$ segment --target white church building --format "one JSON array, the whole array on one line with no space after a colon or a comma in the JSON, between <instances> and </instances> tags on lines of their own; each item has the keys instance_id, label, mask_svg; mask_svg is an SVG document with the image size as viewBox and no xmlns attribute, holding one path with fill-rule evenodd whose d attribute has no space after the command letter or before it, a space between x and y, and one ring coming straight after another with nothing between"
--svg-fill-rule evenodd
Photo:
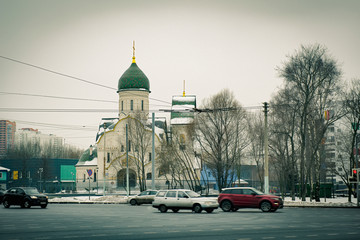
<instances>
[{"instance_id":1,"label":"white church building","mask_svg":"<svg viewBox=\"0 0 360 240\"><path fill-rule=\"evenodd\" d=\"M132 63L128 69L123 73L118 82L119 110L118 118L105 118L101 121L94 145L89 147L81 156L76 166L76 182L77 190L91 189L100 192L104 191L107 192L126 191L128 185L132 190L144 190L144 188L150 189L152 187L159 189L167 187L167 178L161 173L157 159L162 143L169 141L172 129L180 129L192 122L194 117L193 113L172 113L170 117L170 126L167 126L167 122L165 118L159 119L155 119L154 124L149 113L149 105L150 83L147 77L137 65L135 59L135 54L133 54ZM183 108L187 109L196 108L196 96L185 96L184 92L182 96L174 96L173 101L172 108L177 110ZM199 169L201 164L195 164ZM154 168L155 175L151 172ZM155 149L153 152L153 140ZM153 184L155 178L155 187ZM187 139L183 135L182 138ZM154 167L152 162L154 159Z\"/></svg>"}]
</instances>

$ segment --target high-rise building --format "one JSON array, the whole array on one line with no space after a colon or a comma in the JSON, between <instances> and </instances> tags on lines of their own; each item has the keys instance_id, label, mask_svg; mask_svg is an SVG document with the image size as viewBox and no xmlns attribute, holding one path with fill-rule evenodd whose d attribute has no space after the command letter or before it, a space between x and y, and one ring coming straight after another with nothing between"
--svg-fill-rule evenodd
<instances>
[{"instance_id":1,"label":"high-rise building","mask_svg":"<svg viewBox=\"0 0 360 240\"><path fill-rule=\"evenodd\" d=\"M15 138L16 126L16 122L12 122L8 120L0 120L0 157L6 155L8 149L10 149L14 146Z\"/></svg>"}]
</instances>

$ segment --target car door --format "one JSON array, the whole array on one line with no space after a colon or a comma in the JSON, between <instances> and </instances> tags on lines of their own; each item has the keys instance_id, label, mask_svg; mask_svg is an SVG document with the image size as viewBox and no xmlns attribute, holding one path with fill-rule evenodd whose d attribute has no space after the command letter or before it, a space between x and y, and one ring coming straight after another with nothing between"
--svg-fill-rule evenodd
<instances>
[{"instance_id":1,"label":"car door","mask_svg":"<svg viewBox=\"0 0 360 240\"><path fill-rule=\"evenodd\" d=\"M257 207L258 198L255 196L257 195L253 190L249 189L243 189L243 198L246 205L246 207Z\"/></svg>"},{"instance_id":2,"label":"car door","mask_svg":"<svg viewBox=\"0 0 360 240\"><path fill-rule=\"evenodd\" d=\"M192 206L192 202L190 197L183 191L178 191L177 201L177 205L181 208L191 208Z\"/></svg>"},{"instance_id":3,"label":"car door","mask_svg":"<svg viewBox=\"0 0 360 240\"><path fill-rule=\"evenodd\" d=\"M150 191L144 191L142 192L138 195L136 199L137 199L138 204L148 203L146 202L149 192Z\"/></svg>"},{"instance_id":4,"label":"car door","mask_svg":"<svg viewBox=\"0 0 360 240\"><path fill-rule=\"evenodd\" d=\"M164 204L168 207L177 207L177 191L175 190L169 190L166 194L164 200Z\"/></svg>"},{"instance_id":5,"label":"car door","mask_svg":"<svg viewBox=\"0 0 360 240\"><path fill-rule=\"evenodd\" d=\"M22 189L18 188L17 187L16 192L14 195L14 204L17 205L21 205L23 202L23 198L24 200L25 193Z\"/></svg>"},{"instance_id":6,"label":"car door","mask_svg":"<svg viewBox=\"0 0 360 240\"><path fill-rule=\"evenodd\" d=\"M8 199L9 204L13 204L11 205L15 204L16 198L16 193L17 189L15 188L11 188L13 189L9 189L6 195L7 201Z\"/></svg>"},{"instance_id":7,"label":"car door","mask_svg":"<svg viewBox=\"0 0 360 240\"><path fill-rule=\"evenodd\" d=\"M233 203L234 206L239 207L243 207L245 205L242 193L242 189L232 189L231 192L231 199Z\"/></svg>"}]
</instances>

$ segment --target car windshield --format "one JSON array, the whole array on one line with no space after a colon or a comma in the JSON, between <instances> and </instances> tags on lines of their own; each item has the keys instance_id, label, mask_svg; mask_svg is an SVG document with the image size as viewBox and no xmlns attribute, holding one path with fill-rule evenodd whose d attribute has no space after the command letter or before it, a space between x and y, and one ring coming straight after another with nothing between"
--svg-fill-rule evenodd
<instances>
[{"instance_id":1,"label":"car windshield","mask_svg":"<svg viewBox=\"0 0 360 240\"><path fill-rule=\"evenodd\" d=\"M193 191L185 191L189 196L189 197L194 198L199 197L201 196L197 193Z\"/></svg>"},{"instance_id":2,"label":"car windshield","mask_svg":"<svg viewBox=\"0 0 360 240\"><path fill-rule=\"evenodd\" d=\"M27 194L31 195L29 194L39 194L39 191L35 188L25 188L24 190Z\"/></svg>"},{"instance_id":3,"label":"car windshield","mask_svg":"<svg viewBox=\"0 0 360 240\"><path fill-rule=\"evenodd\" d=\"M252 189L255 193L259 195L263 195L264 193L256 189Z\"/></svg>"}]
</instances>

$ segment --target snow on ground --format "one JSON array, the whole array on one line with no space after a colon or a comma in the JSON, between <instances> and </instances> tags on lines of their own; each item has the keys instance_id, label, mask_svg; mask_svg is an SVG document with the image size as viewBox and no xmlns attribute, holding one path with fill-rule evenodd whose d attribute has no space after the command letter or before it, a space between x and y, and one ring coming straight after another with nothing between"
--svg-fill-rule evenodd
<instances>
[{"instance_id":1,"label":"snow on ground","mask_svg":"<svg viewBox=\"0 0 360 240\"><path fill-rule=\"evenodd\" d=\"M284 199L284 206L287 207L357 207L356 199L352 198L352 202L350 204L347 197L329 198L321 198L321 202L311 201L308 197L305 202L300 200L302 199L296 198L293 202L289 196ZM87 196L65 197L56 197L48 200L51 203L89 203L110 204L110 203L117 204L124 204L128 203L128 197L121 195L110 195L108 196L91 196Z\"/></svg>"}]
</instances>

